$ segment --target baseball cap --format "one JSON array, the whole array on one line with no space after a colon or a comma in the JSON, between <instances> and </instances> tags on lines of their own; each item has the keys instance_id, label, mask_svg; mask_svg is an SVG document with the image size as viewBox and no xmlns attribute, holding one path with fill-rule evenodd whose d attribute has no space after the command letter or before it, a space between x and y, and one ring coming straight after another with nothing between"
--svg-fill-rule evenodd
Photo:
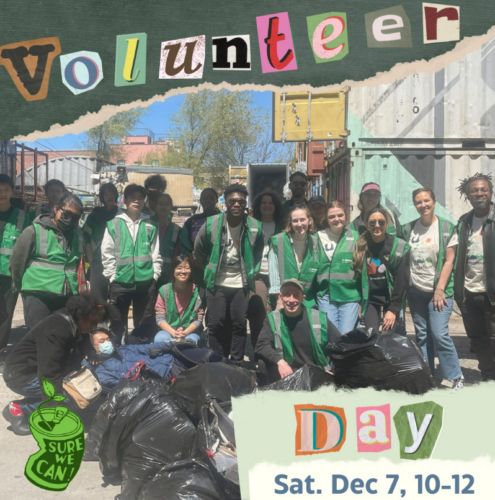
<instances>
[{"instance_id":1,"label":"baseball cap","mask_svg":"<svg viewBox=\"0 0 495 500\"><path fill-rule=\"evenodd\" d=\"M308 201L308 207L311 208L314 204L319 203L326 205L326 202L323 196L313 196L315 197L311 197Z\"/></svg>"},{"instance_id":2,"label":"baseball cap","mask_svg":"<svg viewBox=\"0 0 495 500\"><path fill-rule=\"evenodd\" d=\"M381 193L381 189L379 185L374 183L369 183L365 185L364 185L361 191L361 193L363 193L370 190L376 190Z\"/></svg>"},{"instance_id":3,"label":"baseball cap","mask_svg":"<svg viewBox=\"0 0 495 500\"><path fill-rule=\"evenodd\" d=\"M288 284L292 284L296 286L301 289L302 292L304 292L304 288L301 282L298 280L294 278L290 278L292 279L284 279L280 286L280 290L286 285Z\"/></svg>"}]
</instances>

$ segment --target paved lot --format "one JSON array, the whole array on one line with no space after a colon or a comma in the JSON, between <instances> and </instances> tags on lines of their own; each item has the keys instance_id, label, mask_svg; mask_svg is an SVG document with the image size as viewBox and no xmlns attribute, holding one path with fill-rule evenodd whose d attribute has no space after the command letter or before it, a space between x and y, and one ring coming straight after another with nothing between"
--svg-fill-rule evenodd
<instances>
[{"instance_id":1,"label":"paved lot","mask_svg":"<svg viewBox=\"0 0 495 500\"><path fill-rule=\"evenodd\" d=\"M37 488L27 481L24 476L24 467L29 456L39 450L32 436L17 436L8 430L8 423L0 417L0 475L0 482L2 490L1 498L10 498L22 500L44 500L53 499L56 494L57 500L87 500L92 497L101 500L113 500L120 491L120 487L110 486L103 486L98 462L83 462L78 473L65 492L57 493L48 492ZM451 334L459 354L467 386L477 383L481 380L474 354L470 353L469 346L460 317L453 313L450 324ZM11 344L16 342L26 333L20 300L14 319L14 329L11 336ZM15 394L8 390L0 376L0 411L11 400L16 398ZM409 314L407 317L407 330L410 334L413 330ZM247 355L252 358L252 350L248 339L248 350ZM246 367L252 367L253 363L246 363ZM89 429L88 422L85 429Z\"/></svg>"}]
</instances>

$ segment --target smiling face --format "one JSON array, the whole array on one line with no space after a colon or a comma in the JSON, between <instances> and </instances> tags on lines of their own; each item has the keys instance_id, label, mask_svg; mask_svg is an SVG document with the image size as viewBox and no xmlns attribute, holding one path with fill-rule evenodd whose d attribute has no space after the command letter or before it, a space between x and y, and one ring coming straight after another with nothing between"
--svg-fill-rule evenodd
<instances>
[{"instance_id":1,"label":"smiling face","mask_svg":"<svg viewBox=\"0 0 495 500\"><path fill-rule=\"evenodd\" d=\"M361 198L363 207L366 212L368 212L374 208L379 204L381 195L380 192L374 189L371 189L361 194Z\"/></svg>"},{"instance_id":2,"label":"smiling face","mask_svg":"<svg viewBox=\"0 0 495 500\"><path fill-rule=\"evenodd\" d=\"M284 285L280 291L280 297L285 311L287 315L292 316L300 314L301 305L305 297L301 289L296 285L288 283Z\"/></svg>"},{"instance_id":3,"label":"smiling face","mask_svg":"<svg viewBox=\"0 0 495 500\"><path fill-rule=\"evenodd\" d=\"M346 215L343 209L338 207L330 208L327 213L327 219L330 229L342 229L345 225L346 219Z\"/></svg>"},{"instance_id":4,"label":"smiling face","mask_svg":"<svg viewBox=\"0 0 495 500\"><path fill-rule=\"evenodd\" d=\"M425 191L422 191L415 196L414 202L416 209L420 216L427 216L431 215L434 211L435 206L435 202L432 198L431 194Z\"/></svg>"},{"instance_id":5,"label":"smiling face","mask_svg":"<svg viewBox=\"0 0 495 500\"><path fill-rule=\"evenodd\" d=\"M488 208L491 202L492 194L489 183L485 180L479 179L481 180L475 180L471 182L468 188L468 193L467 197L473 207L473 208L481 210Z\"/></svg>"},{"instance_id":6,"label":"smiling face","mask_svg":"<svg viewBox=\"0 0 495 500\"><path fill-rule=\"evenodd\" d=\"M179 282L187 282L190 278L191 274L191 270L190 266L188 262L181 262L174 270L174 279Z\"/></svg>"},{"instance_id":7,"label":"smiling face","mask_svg":"<svg viewBox=\"0 0 495 500\"><path fill-rule=\"evenodd\" d=\"M173 208L172 202L170 198L167 196L161 196L158 200L155 207L156 214L159 216L166 216L170 213Z\"/></svg>"},{"instance_id":8,"label":"smiling face","mask_svg":"<svg viewBox=\"0 0 495 500\"><path fill-rule=\"evenodd\" d=\"M305 234L308 232L309 224L309 220L307 215L304 210L296 209L291 212L291 223L292 231L297 234Z\"/></svg>"},{"instance_id":9,"label":"smiling face","mask_svg":"<svg viewBox=\"0 0 495 500\"><path fill-rule=\"evenodd\" d=\"M374 212L369 218L366 224L368 230L374 238L380 238L384 236L388 225L387 221L384 215L379 212Z\"/></svg>"},{"instance_id":10,"label":"smiling face","mask_svg":"<svg viewBox=\"0 0 495 500\"><path fill-rule=\"evenodd\" d=\"M262 215L273 215L275 211L275 204L274 204L271 196L269 195L264 195L261 201L260 207L260 211Z\"/></svg>"}]
</instances>

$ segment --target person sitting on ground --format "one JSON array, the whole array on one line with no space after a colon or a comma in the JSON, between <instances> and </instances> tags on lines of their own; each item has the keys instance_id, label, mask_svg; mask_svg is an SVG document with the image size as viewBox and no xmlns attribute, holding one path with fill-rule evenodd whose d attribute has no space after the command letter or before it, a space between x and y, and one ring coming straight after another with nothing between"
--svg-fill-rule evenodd
<instances>
[{"instance_id":1,"label":"person sitting on ground","mask_svg":"<svg viewBox=\"0 0 495 500\"><path fill-rule=\"evenodd\" d=\"M191 280L192 273L189 258L181 255L176 257L172 262L172 282L165 285L160 288L155 308L157 324L161 331L155 337L154 341L159 342L171 340L189 339L197 343L203 330L205 291L196 286Z\"/></svg>"},{"instance_id":2,"label":"person sitting on ground","mask_svg":"<svg viewBox=\"0 0 495 500\"><path fill-rule=\"evenodd\" d=\"M258 356L258 367L263 381L273 382L284 378L308 363L317 366L326 371L330 370L329 363L325 355L327 344L337 342L341 335L335 326L329 321L325 313L303 306L304 297L304 285L296 279L287 279L282 282L279 293L283 308L268 314L259 337L255 351Z\"/></svg>"},{"instance_id":3,"label":"person sitting on ground","mask_svg":"<svg viewBox=\"0 0 495 500\"><path fill-rule=\"evenodd\" d=\"M63 377L80 367L82 361L91 351L88 335L98 324L107 320L115 319L117 312L111 304L105 303L91 294L70 297L65 308L55 312L43 320L27 333L13 349L7 358L3 374L6 385L12 391L24 396L23 400L10 402L3 411L3 416L12 426L14 433L21 435L29 434L29 416L39 405L44 397L41 387L43 377L54 385L57 394L63 395Z\"/></svg>"}]
</instances>

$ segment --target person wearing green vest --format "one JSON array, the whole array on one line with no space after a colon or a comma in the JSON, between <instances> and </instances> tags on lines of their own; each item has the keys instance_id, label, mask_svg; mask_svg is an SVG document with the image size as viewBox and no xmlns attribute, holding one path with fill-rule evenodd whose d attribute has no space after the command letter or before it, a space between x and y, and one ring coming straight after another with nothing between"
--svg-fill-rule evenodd
<instances>
[{"instance_id":1,"label":"person wearing green vest","mask_svg":"<svg viewBox=\"0 0 495 500\"><path fill-rule=\"evenodd\" d=\"M291 210L284 231L270 238L270 249L268 255L268 262L270 285L270 299L277 309L282 307L279 295L280 285L285 279L296 278L304 284L305 305L312 307L316 304L317 278L320 254L318 238L314 234L314 222L308 208L295 206Z\"/></svg>"},{"instance_id":2,"label":"person wearing green vest","mask_svg":"<svg viewBox=\"0 0 495 500\"><path fill-rule=\"evenodd\" d=\"M289 188L292 194L292 198L290 200L286 200L283 204L284 212L285 210L286 217L288 216L292 207L302 207L306 206L307 202L305 197L308 181L308 177L302 172L296 171L290 175L289 180Z\"/></svg>"},{"instance_id":3,"label":"person wearing green vest","mask_svg":"<svg viewBox=\"0 0 495 500\"><path fill-rule=\"evenodd\" d=\"M160 252L163 262L161 275L156 286L159 288L163 285L170 282L171 276L171 267L172 259L179 254L179 240L181 228L178 224L171 222L171 216L173 209L173 200L169 194L161 194L158 199L155 205L156 216L152 216L152 220L157 221L159 243L160 247Z\"/></svg>"},{"instance_id":4,"label":"person wearing green vest","mask_svg":"<svg viewBox=\"0 0 495 500\"><path fill-rule=\"evenodd\" d=\"M449 334L449 321L453 308L453 283L454 277L452 272L455 258L455 249L447 247L456 226L449 221L435 214L435 193L429 188L422 187L412 192L412 199L420 217L402 227L405 240L409 242L411 249L410 253L411 285L406 296L416 332L416 341L429 365L431 373L439 385L443 378L453 382L454 391L463 387L463 376L455 346ZM439 360L441 369L437 374L435 368L435 350Z\"/></svg>"},{"instance_id":5,"label":"person wearing green vest","mask_svg":"<svg viewBox=\"0 0 495 500\"><path fill-rule=\"evenodd\" d=\"M33 224L25 229L17 239L9 266L15 291L21 291L24 301L24 313L26 324L29 330L55 311L64 307L71 296L79 294L78 270L84 249L84 238L78 224L83 210L82 200L70 193L66 193L55 205L51 215L44 214L35 218Z\"/></svg>"},{"instance_id":6,"label":"person wearing green vest","mask_svg":"<svg viewBox=\"0 0 495 500\"><path fill-rule=\"evenodd\" d=\"M134 328L133 335L127 336L126 343L150 343L150 336L154 334L154 306L156 298L156 283L161 274L162 260L159 250L157 223L152 221L149 216L142 213L146 195L145 188L136 184L129 184L124 191L124 202L127 209L119 211L114 219L108 222L101 246L102 253L103 273L110 283L110 301L116 305L120 313L120 320L113 324L112 328L116 336L116 341L119 345L127 328L128 313L131 303L133 304L133 318ZM149 325L144 329L144 324L149 320Z\"/></svg>"},{"instance_id":7,"label":"person wearing green vest","mask_svg":"<svg viewBox=\"0 0 495 500\"><path fill-rule=\"evenodd\" d=\"M328 228L317 232L317 236L319 240L322 257L319 261L318 280L318 294L317 299L318 309L326 313L329 319L337 328L343 334L353 330L358 322L361 299L361 285L360 276L352 268L353 255L359 235L346 220L345 206L340 201L333 201L327 205L326 216L328 223Z\"/></svg>"},{"instance_id":8,"label":"person wearing green vest","mask_svg":"<svg viewBox=\"0 0 495 500\"><path fill-rule=\"evenodd\" d=\"M399 317L400 311L405 304L406 295L410 280L410 245L403 240L387 232L387 211L380 207L376 207L366 214L365 222L367 230L357 240L353 256L353 267L355 271L361 274L362 296L361 314L366 328L372 328L379 332L382 310L384 315L382 329L402 334L401 328L403 319Z\"/></svg>"},{"instance_id":9,"label":"person wearing green vest","mask_svg":"<svg viewBox=\"0 0 495 500\"><path fill-rule=\"evenodd\" d=\"M256 352L258 359L258 367L263 381L271 383L284 378L306 364L312 364L326 371L330 370L329 363L326 354L327 344L337 342L341 335L335 326L329 321L325 313L308 307L304 305L304 285L296 279L287 279L282 282L279 294L282 308L269 313L265 321L256 346Z\"/></svg>"},{"instance_id":10,"label":"person wearing green vest","mask_svg":"<svg viewBox=\"0 0 495 500\"><path fill-rule=\"evenodd\" d=\"M363 185L359 198L358 208L361 212L352 222L353 229L362 234L366 231L365 219L370 211L375 208L380 208L384 210L387 215L387 233L396 235L400 238L403 237L400 223L397 214L392 210L384 207L380 204L381 200L381 188L376 182L368 182Z\"/></svg>"},{"instance_id":11,"label":"person wearing green vest","mask_svg":"<svg viewBox=\"0 0 495 500\"><path fill-rule=\"evenodd\" d=\"M0 351L4 350L8 343L14 311L16 306L18 295L12 291L12 281L9 269L10 260L13 254L13 249L17 239L25 228L31 224L31 215L23 210L16 208L11 205L11 200L14 190L14 185L11 177L5 174L0 174Z\"/></svg>"},{"instance_id":12,"label":"person wearing green vest","mask_svg":"<svg viewBox=\"0 0 495 500\"><path fill-rule=\"evenodd\" d=\"M252 346L255 348L257 340L267 314L272 311L269 296L269 289L270 285L268 271L268 261L269 241L271 237L283 231L285 214L280 200L275 192L271 190L264 190L255 199L252 206L254 218L262 223L262 228L264 243L263 257L255 283L256 292L252 294L249 303L248 312L248 316Z\"/></svg>"},{"instance_id":13,"label":"person wearing green vest","mask_svg":"<svg viewBox=\"0 0 495 500\"><path fill-rule=\"evenodd\" d=\"M99 199L102 206L98 206L89 214L83 227L83 231L86 241L85 247L87 260L90 265L90 276L91 292L103 300L107 300L109 283L107 278L103 277L103 266L101 258L101 245L108 221L112 220L116 215L118 211L117 202L119 194L115 185L109 182L101 185L99 192Z\"/></svg>"},{"instance_id":14,"label":"person wearing green vest","mask_svg":"<svg viewBox=\"0 0 495 500\"><path fill-rule=\"evenodd\" d=\"M255 291L255 280L262 259L264 243L261 223L246 214L248 192L245 186L238 184L231 184L224 193L228 212L209 217L199 231L195 242L194 255L198 263L205 267L204 280L207 289L208 327L208 346L219 354L227 357L230 352L233 363L240 366L243 361L247 334L247 313L250 293ZM232 327L226 328L229 310Z\"/></svg>"},{"instance_id":15,"label":"person wearing green vest","mask_svg":"<svg viewBox=\"0 0 495 500\"><path fill-rule=\"evenodd\" d=\"M191 270L189 259L184 256L178 256L172 260L171 270L173 277L173 281L164 285L160 288L155 308L157 326L161 329L155 337L154 342L160 342L174 340L188 339L193 341L197 344L203 329L203 323L205 300L205 291L196 286L191 280Z\"/></svg>"}]
</instances>

